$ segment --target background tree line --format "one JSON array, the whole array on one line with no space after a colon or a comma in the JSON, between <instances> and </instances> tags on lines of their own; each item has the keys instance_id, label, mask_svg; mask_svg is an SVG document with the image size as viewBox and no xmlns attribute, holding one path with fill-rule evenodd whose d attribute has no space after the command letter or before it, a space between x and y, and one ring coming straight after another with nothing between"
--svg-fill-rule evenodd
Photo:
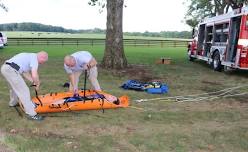
<instances>
[{"instance_id":1,"label":"background tree line","mask_svg":"<svg viewBox=\"0 0 248 152\"><path fill-rule=\"evenodd\" d=\"M97 28L91 29L80 30L66 29L62 27L56 26L46 25L38 23L31 23L25 22L27 23L14 23L4 24L0 24L0 31L26 31L53 32L75 33L90 33L105 34L106 32L106 30ZM147 31L145 32L124 32L125 35L130 36L144 36L155 37L174 38L190 38L191 36L191 32L187 31L171 31L151 32Z\"/></svg>"},{"instance_id":2,"label":"background tree line","mask_svg":"<svg viewBox=\"0 0 248 152\"><path fill-rule=\"evenodd\" d=\"M31 31L48 32L61 32L74 33L78 32L78 31L70 29L66 29L62 27L56 26L46 25L38 23L34 23L26 22L24 23L14 23L4 24L0 24L0 30L3 31Z\"/></svg>"}]
</instances>

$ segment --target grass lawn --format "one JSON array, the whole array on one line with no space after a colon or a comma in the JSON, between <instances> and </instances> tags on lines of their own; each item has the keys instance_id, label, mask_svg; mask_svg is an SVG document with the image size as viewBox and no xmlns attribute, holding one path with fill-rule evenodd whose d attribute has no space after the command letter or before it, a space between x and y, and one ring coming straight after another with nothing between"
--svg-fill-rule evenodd
<instances>
[{"instance_id":1,"label":"grass lawn","mask_svg":"<svg viewBox=\"0 0 248 152\"><path fill-rule=\"evenodd\" d=\"M130 98L131 105L138 108L133 108L106 110L104 114L100 111L85 111L50 114L43 114L47 116L43 122L35 122L19 117L15 109L8 107L9 96L7 84L1 75L0 78L0 108L0 152L1 147L10 151L27 152L37 152L50 151L48 152L87 151L91 152L100 151L104 152L117 151L135 152L174 151L182 152L187 151L197 152L214 151L225 151L246 152L248 149L248 96L244 96L216 99L212 101L191 102L155 101L151 101L140 103L135 102L136 99L165 97L183 95L199 94L242 85L247 85L248 72L239 71L229 74L217 72L210 69L208 65L199 61L191 62L187 61L185 48L134 47L127 47L125 50L128 61L131 64L139 65L136 71L131 74L125 74L99 68L99 81L104 91L117 96L127 94ZM8 46L0 51L0 58L1 64L7 59L15 54L23 51L28 52L42 50L46 50L49 54L49 60L46 64L39 67L40 78L42 83L39 92L41 94L64 91L62 85L67 79L66 75L63 69L63 56L78 50L89 50L96 58L100 62L103 55L103 47L79 46ZM142 75L144 71L143 75L166 82L169 87L169 93L164 95L153 95L142 92L128 91L124 91L118 87L126 80ZM168 57L172 58L172 64L168 65L156 65L155 60L161 57ZM248 91L248 87L235 92ZM83 76L80 85L83 86ZM30 88L33 96L35 92Z\"/></svg>"},{"instance_id":2,"label":"grass lawn","mask_svg":"<svg viewBox=\"0 0 248 152\"><path fill-rule=\"evenodd\" d=\"M39 32L21 31L4 31L6 34L8 38L93 38L104 39L106 35L104 34L86 33L70 33L52 32ZM171 38L156 37L140 36L128 36L124 34L124 39L137 39L160 40L187 40L189 39Z\"/></svg>"}]
</instances>

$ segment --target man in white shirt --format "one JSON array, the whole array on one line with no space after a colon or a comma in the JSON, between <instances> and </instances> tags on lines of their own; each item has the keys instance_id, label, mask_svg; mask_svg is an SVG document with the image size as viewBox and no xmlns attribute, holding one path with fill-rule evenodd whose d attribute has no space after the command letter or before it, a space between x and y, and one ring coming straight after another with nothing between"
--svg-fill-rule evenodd
<instances>
[{"instance_id":1,"label":"man in white shirt","mask_svg":"<svg viewBox=\"0 0 248 152\"><path fill-rule=\"evenodd\" d=\"M35 53L21 53L16 55L8 60L7 59L1 68L1 72L7 81L10 87L10 99L9 106L12 107L18 105L18 98L23 106L28 119L35 120L43 120L43 117L39 115L35 112L35 104L32 102L29 89L24 80L22 76L23 76L30 81L35 85L37 90L39 89L40 83L38 71L38 67L40 63L41 64L45 63L48 59L48 55L46 52L42 51L41 52Z\"/></svg>"},{"instance_id":2,"label":"man in white shirt","mask_svg":"<svg viewBox=\"0 0 248 152\"><path fill-rule=\"evenodd\" d=\"M88 78L92 85L93 89L93 90L100 91L101 91L101 89L98 81L97 78L98 73L96 65L97 65L97 62L93 56L87 51L78 51L80 52L76 52L70 55L65 56L64 61L64 68L69 77L70 82L70 86L69 90L74 92L74 94L77 94L78 90L78 86L79 78L83 71L86 70L88 71Z\"/></svg>"}]
</instances>

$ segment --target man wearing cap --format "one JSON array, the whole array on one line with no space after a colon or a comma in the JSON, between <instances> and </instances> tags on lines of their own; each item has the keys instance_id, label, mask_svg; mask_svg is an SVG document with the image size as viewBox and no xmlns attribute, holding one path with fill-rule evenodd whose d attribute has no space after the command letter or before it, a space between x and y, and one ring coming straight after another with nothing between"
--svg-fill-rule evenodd
<instances>
[{"instance_id":1,"label":"man wearing cap","mask_svg":"<svg viewBox=\"0 0 248 152\"><path fill-rule=\"evenodd\" d=\"M88 76L89 81L90 81L93 88L93 90L100 91L101 91L101 89L98 81L97 78L98 73L96 65L97 65L97 62L93 56L87 51L78 51L80 52L76 52L70 55L65 56L64 61L64 68L69 77L70 83L70 85L69 90L74 92L74 94L77 94L78 92L78 86L79 78L83 71L86 70L87 70Z\"/></svg>"},{"instance_id":2,"label":"man wearing cap","mask_svg":"<svg viewBox=\"0 0 248 152\"><path fill-rule=\"evenodd\" d=\"M37 121L43 120L43 117L39 115L35 112L35 104L32 102L29 89L24 80L22 76L23 76L30 81L35 85L37 90L39 89L40 83L38 71L38 67L40 63L41 64L45 63L48 59L48 55L45 51L41 51L37 53L21 53L16 55L8 60L7 59L1 68L1 72L7 81L10 87L10 99L9 106L12 107L18 105L18 98L23 106L28 119L35 120L39 120Z\"/></svg>"}]
</instances>

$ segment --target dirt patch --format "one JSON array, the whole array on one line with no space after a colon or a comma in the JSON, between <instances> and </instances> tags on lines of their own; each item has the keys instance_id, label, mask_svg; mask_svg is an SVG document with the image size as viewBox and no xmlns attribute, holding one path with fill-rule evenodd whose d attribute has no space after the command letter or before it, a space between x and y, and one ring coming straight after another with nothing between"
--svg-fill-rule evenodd
<instances>
[{"instance_id":1,"label":"dirt patch","mask_svg":"<svg viewBox=\"0 0 248 152\"><path fill-rule=\"evenodd\" d=\"M207 101L195 102L191 102L177 103L177 105L171 104L172 105L168 105L169 110L169 112L171 108L172 110L174 105L175 106L180 109L178 110L181 111L185 110L188 111L224 111L229 109L235 109L241 111L246 111L246 110L248 106L247 101L246 103L233 99L218 99L220 100Z\"/></svg>"},{"instance_id":2,"label":"dirt patch","mask_svg":"<svg viewBox=\"0 0 248 152\"><path fill-rule=\"evenodd\" d=\"M223 84L217 81L203 80L200 82L204 84L214 85L218 85L218 86Z\"/></svg>"},{"instance_id":3,"label":"dirt patch","mask_svg":"<svg viewBox=\"0 0 248 152\"><path fill-rule=\"evenodd\" d=\"M121 128L122 127L114 126L109 127L105 126L90 126L86 128L85 129L88 135L95 136L111 135L112 134L129 134L136 131L137 129L135 127L129 126L125 126Z\"/></svg>"},{"instance_id":4,"label":"dirt patch","mask_svg":"<svg viewBox=\"0 0 248 152\"><path fill-rule=\"evenodd\" d=\"M59 133L48 131L43 131L37 128L29 129L25 129L21 128L15 129L14 128L9 131L12 135L18 134L29 137L35 137L33 136L46 138L50 137L49 138L67 139L73 139L76 137L72 136L68 136L61 133Z\"/></svg>"},{"instance_id":5,"label":"dirt patch","mask_svg":"<svg viewBox=\"0 0 248 152\"><path fill-rule=\"evenodd\" d=\"M129 65L129 67L125 69L119 70L109 70L111 71L113 75L120 77L126 76L130 79L137 80L142 82L157 81L161 81L161 78L158 77L153 75L153 72L151 68L146 65Z\"/></svg>"},{"instance_id":6,"label":"dirt patch","mask_svg":"<svg viewBox=\"0 0 248 152\"><path fill-rule=\"evenodd\" d=\"M248 97L248 95L245 95L241 96L235 96L231 98L233 99L240 102L241 104L244 103L248 103L248 99L247 101Z\"/></svg>"},{"instance_id":7,"label":"dirt patch","mask_svg":"<svg viewBox=\"0 0 248 152\"><path fill-rule=\"evenodd\" d=\"M9 150L11 149L9 148L5 145L3 144L1 140L4 138L5 134L4 132L0 130L0 152L15 152L13 150Z\"/></svg>"},{"instance_id":8,"label":"dirt patch","mask_svg":"<svg viewBox=\"0 0 248 152\"><path fill-rule=\"evenodd\" d=\"M65 135L61 132L57 133L59 132L44 131L39 129L40 128L26 129L21 128L16 129L12 128L14 129L10 129L9 133L12 135L16 135L16 134L31 138L34 137L51 138L64 140L65 139L68 141L64 143L64 146L68 149L78 149L79 146L80 148L80 143L78 143L78 139L75 136L71 135ZM0 147L0 152L2 152L1 149ZM8 152L13 152L11 151L5 151ZM0 146L1 148L1 144Z\"/></svg>"}]
</instances>

